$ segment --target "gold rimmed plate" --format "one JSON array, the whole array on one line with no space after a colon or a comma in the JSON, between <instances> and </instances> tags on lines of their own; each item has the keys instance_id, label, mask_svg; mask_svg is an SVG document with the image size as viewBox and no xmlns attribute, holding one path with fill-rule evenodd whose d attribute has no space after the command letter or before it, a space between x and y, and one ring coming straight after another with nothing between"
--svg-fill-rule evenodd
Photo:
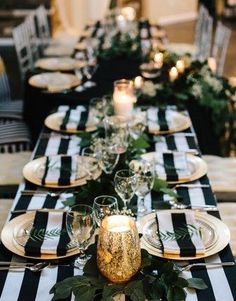
<instances>
[{"instance_id":1,"label":"gold rimmed plate","mask_svg":"<svg viewBox=\"0 0 236 301\"><path fill-rule=\"evenodd\" d=\"M78 161L78 172L77 179L68 185L59 185L55 183L47 183L43 185L42 182L42 178L44 174L46 163L46 156L35 159L29 162L24 166L23 171L23 177L30 182L39 186L42 186L50 188L67 188L81 186L86 184L88 179L92 176L94 180L98 178L101 174L101 170L97 164L97 160L90 157L81 156L77 155ZM84 165L86 162L84 161L89 161L91 168L91 170L85 170ZM59 156L64 156L62 155L56 155Z\"/></svg>"},{"instance_id":2,"label":"gold rimmed plate","mask_svg":"<svg viewBox=\"0 0 236 301\"><path fill-rule=\"evenodd\" d=\"M159 129L158 123L153 127L148 126L148 129L149 133L156 135L157 134L169 134L182 131L188 129L191 125L191 121L189 117L179 112L171 110L169 110L170 115L169 118L171 118L171 125L168 130L166 130L164 131Z\"/></svg>"},{"instance_id":3,"label":"gold rimmed plate","mask_svg":"<svg viewBox=\"0 0 236 301\"><path fill-rule=\"evenodd\" d=\"M69 248L66 254L62 256L58 256L55 254L49 254L43 253L39 256L31 256L25 255L24 246L23 247L24 243L22 240L21 243L20 243L16 241L15 236L18 232L18 234L22 231L23 231L26 226L32 222L34 218L35 212L31 212L23 214L22 214L8 222L4 227L1 234L1 240L5 247L12 252L20 256L27 257L25 258L41 259L50 260L64 258L75 255L79 253L79 249L73 246Z\"/></svg>"},{"instance_id":4,"label":"gold rimmed plate","mask_svg":"<svg viewBox=\"0 0 236 301\"><path fill-rule=\"evenodd\" d=\"M46 126L50 129L56 131L58 131L66 133L75 134L80 132L83 130L71 129L73 128L69 129L61 130L60 128L66 113L67 112L56 112L47 116L44 122L45 126ZM99 121L95 119L92 114L89 113L88 120L86 124L85 130L88 132L91 132L96 130L98 122Z\"/></svg>"},{"instance_id":5,"label":"gold rimmed plate","mask_svg":"<svg viewBox=\"0 0 236 301\"><path fill-rule=\"evenodd\" d=\"M186 159L188 168L190 172L190 175L187 177L183 179L179 179L178 181L168 181L169 184L175 184L188 182L196 180L200 178L206 174L207 172L207 165L205 161L201 158L192 154L188 153L186 153ZM143 153L142 157L144 160L151 161L153 162L155 159L155 152L152 152L144 154ZM159 178L165 180L165 178L162 178L160 174Z\"/></svg>"},{"instance_id":6,"label":"gold rimmed plate","mask_svg":"<svg viewBox=\"0 0 236 301\"><path fill-rule=\"evenodd\" d=\"M28 83L32 86L38 88L45 89L46 91L51 93L62 92L66 90L70 89L76 86L80 85L81 81L78 77L72 74L63 73L59 72L44 72L46 73L41 73L30 77Z\"/></svg>"},{"instance_id":7,"label":"gold rimmed plate","mask_svg":"<svg viewBox=\"0 0 236 301\"><path fill-rule=\"evenodd\" d=\"M205 246L205 254L194 257L182 257L170 254L163 254L160 245L160 241L156 232L157 226L155 221L156 217L156 213L152 213L145 216L138 221L138 225L139 231L143 233L143 236L141 240L141 247L147 250L151 254L160 257L168 259L181 260L190 260L207 257L213 255L217 253L226 247L230 241L230 233L228 227L219 219L206 213L194 211L196 220L198 225L199 225L203 243ZM185 210L167 210L173 212L185 212Z\"/></svg>"},{"instance_id":8,"label":"gold rimmed plate","mask_svg":"<svg viewBox=\"0 0 236 301\"><path fill-rule=\"evenodd\" d=\"M44 58L40 59L35 63L35 67L38 67L45 70L52 71L69 71L73 70L79 66L77 60L74 59L69 57L52 57L48 58Z\"/></svg>"}]
</instances>

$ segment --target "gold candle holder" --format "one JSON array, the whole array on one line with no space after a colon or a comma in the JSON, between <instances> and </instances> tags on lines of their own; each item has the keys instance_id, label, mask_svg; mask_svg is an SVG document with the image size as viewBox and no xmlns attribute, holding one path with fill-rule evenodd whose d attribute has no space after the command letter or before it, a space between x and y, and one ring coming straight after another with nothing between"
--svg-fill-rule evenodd
<instances>
[{"instance_id":1,"label":"gold candle holder","mask_svg":"<svg viewBox=\"0 0 236 301\"><path fill-rule=\"evenodd\" d=\"M101 224L100 229L97 247L97 261L98 267L102 274L111 281L117 283L121 283L126 282L133 276L137 273L140 267L141 263L141 256L140 243L138 233L135 222L131 217L119 215L114 215L112 216L108 216L104 218Z\"/></svg>"}]
</instances>

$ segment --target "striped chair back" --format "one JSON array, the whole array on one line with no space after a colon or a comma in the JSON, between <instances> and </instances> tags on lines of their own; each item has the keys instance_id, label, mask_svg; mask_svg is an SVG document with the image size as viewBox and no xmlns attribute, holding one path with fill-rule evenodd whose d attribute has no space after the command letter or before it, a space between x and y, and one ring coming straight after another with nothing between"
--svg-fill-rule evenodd
<instances>
[{"instance_id":1,"label":"striped chair back","mask_svg":"<svg viewBox=\"0 0 236 301\"><path fill-rule=\"evenodd\" d=\"M5 66L2 58L0 55L0 103L5 103L10 101L11 99L9 83L5 68Z\"/></svg>"},{"instance_id":2,"label":"striped chair back","mask_svg":"<svg viewBox=\"0 0 236 301\"><path fill-rule=\"evenodd\" d=\"M198 31L197 36L195 40L195 44L197 49L197 51L195 59L201 60L203 61L207 59L210 55L212 38L213 26L213 19L209 14L205 7L202 13L202 19L200 24L198 28Z\"/></svg>"},{"instance_id":3,"label":"striped chair back","mask_svg":"<svg viewBox=\"0 0 236 301\"><path fill-rule=\"evenodd\" d=\"M230 39L231 33L231 29L225 26L219 21L218 20L217 24L215 36L213 46L212 52L212 56L216 59L216 64L217 66L216 73L220 77L223 73L224 65L227 51Z\"/></svg>"},{"instance_id":4,"label":"striped chair back","mask_svg":"<svg viewBox=\"0 0 236 301\"><path fill-rule=\"evenodd\" d=\"M37 36L37 33L35 19L36 17L34 13L32 13L27 16L25 21L26 25L27 32L30 46L31 54L33 62L35 63L35 61L39 59L40 55L39 48L39 40Z\"/></svg>"},{"instance_id":5,"label":"striped chair back","mask_svg":"<svg viewBox=\"0 0 236 301\"><path fill-rule=\"evenodd\" d=\"M13 38L15 46L18 62L20 70L21 76L23 82L27 71L31 70L33 67L33 62L32 53L30 47L30 42L27 28L27 24L28 23L24 22L19 25L13 29Z\"/></svg>"},{"instance_id":6,"label":"striped chair back","mask_svg":"<svg viewBox=\"0 0 236 301\"><path fill-rule=\"evenodd\" d=\"M36 21L38 34L39 38L41 41L41 45L44 49L49 43L49 41L51 38L50 28L48 20L47 12L46 8L42 5L40 5L35 11Z\"/></svg>"},{"instance_id":7,"label":"striped chair back","mask_svg":"<svg viewBox=\"0 0 236 301\"><path fill-rule=\"evenodd\" d=\"M25 123L21 121L14 121L10 120L12 121L7 121L4 123L0 123L0 153L11 153L29 150L31 149L31 142L29 130Z\"/></svg>"}]
</instances>

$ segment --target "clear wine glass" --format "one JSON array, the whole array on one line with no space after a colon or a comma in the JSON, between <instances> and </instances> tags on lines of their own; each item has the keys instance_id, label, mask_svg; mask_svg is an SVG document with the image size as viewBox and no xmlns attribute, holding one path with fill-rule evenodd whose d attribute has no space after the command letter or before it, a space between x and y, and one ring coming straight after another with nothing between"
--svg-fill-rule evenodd
<instances>
[{"instance_id":1,"label":"clear wine glass","mask_svg":"<svg viewBox=\"0 0 236 301\"><path fill-rule=\"evenodd\" d=\"M80 252L78 256L75 261L75 265L82 270L89 257L86 255L85 251L95 231L95 221L94 217L93 208L87 205L83 204L79 204L71 207L71 209L67 212L66 217L66 228L68 233L71 240L78 248Z\"/></svg>"},{"instance_id":2,"label":"clear wine glass","mask_svg":"<svg viewBox=\"0 0 236 301\"><path fill-rule=\"evenodd\" d=\"M134 196L137 185L137 177L135 173L131 170L127 169L124 169L117 171L114 178L114 182L115 190L122 200L124 204L124 205L123 209L126 210L127 208L127 203L129 203L133 196Z\"/></svg>"},{"instance_id":3,"label":"clear wine glass","mask_svg":"<svg viewBox=\"0 0 236 301\"><path fill-rule=\"evenodd\" d=\"M138 139L143 133L146 127L147 123L147 116L146 112L141 111L137 113L137 115L132 118L129 123L129 132L130 136L134 139Z\"/></svg>"},{"instance_id":4,"label":"clear wine glass","mask_svg":"<svg viewBox=\"0 0 236 301\"><path fill-rule=\"evenodd\" d=\"M116 151L116 145L113 145L112 141L108 139L98 139L94 145L94 151L98 160L98 163L101 169L107 174L111 174L118 163L119 159L119 155Z\"/></svg>"},{"instance_id":5,"label":"clear wine glass","mask_svg":"<svg viewBox=\"0 0 236 301\"><path fill-rule=\"evenodd\" d=\"M93 173L97 170L98 166L98 162L96 154L93 149L92 147L86 147L82 149L81 156L82 154L81 164L82 168L86 171L88 179L93 179Z\"/></svg>"},{"instance_id":6,"label":"clear wine glass","mask_svg":"<svg viewBox=\"0 0 236 301\"><path fill-rule=\"evenodd\" d=\"M94 74L97 69L98 65L96 60L90 60L92 61L88 61L86 65L84 66L83 70L83 74L86 78L87 79L84 84L83 86L87 88L90 88L96 86L96 84L95 82L91 80Z\"/></svg>"},{"instance_id":7,"label":"clear wine glass","mask_svg":"<svg viewBox=\"0 0 236 301\"><path fill-rule=\"evenodd\" d=\"M154 166L155 165L150 162L143 160L139 160L141 161L132 161L129 166L131 170L133 170L136 175L137 179L137 187L135 193L137 195L138 199L138 214L141 215L145 214L147 210L146 206L145 206L144 202L146 195L150 192L153 187L155 178L155 170Z\"/></svg>"},{"instance_id":8,"label":"clear wine glass","mask_svg":"<svg viewBox=\"0 0 236 301\"><path fill-rule=\"evenodd\" d=\"M113 210L118 210L118 205L117 198L113 197L115 196L106 195L103 195L96 197L94 200L93 206L95 219L98 226L100 227L101 220L106 216L111 214Z\"/></svg>"}]
</instances>

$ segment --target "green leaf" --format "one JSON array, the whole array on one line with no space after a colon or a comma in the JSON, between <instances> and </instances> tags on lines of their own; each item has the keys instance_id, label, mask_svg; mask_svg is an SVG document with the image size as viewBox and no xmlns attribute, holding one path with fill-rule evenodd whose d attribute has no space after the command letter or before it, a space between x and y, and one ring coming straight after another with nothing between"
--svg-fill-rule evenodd
<instances>
[{"instance_id":1,"label":"green leaf","mask_svg":"<svg viewBox=\"0 0 236 301\"><path fill-rule=\"evenodd\" d=\"M207 286L203 279L197 278L189 278L191 279L187 279L188 285L189 288L193 288L197 289L202 290L207 288Z\"/></svg>"},{"instance_id":2,"label":"green leaf","mask_svg":"<svg viewBox=\"0 0 236 301\"><path fill-rule=\"evenodd\" d=\"M145 149L150 147L150 145L146 139L145 140L144 136L139 137L138 139L132 140L132 147L138 149Z\"/></svg>"},{"instance_id":3,"label":"green leaf","mask_svg":"<svg viewBox=\"0 0 236 301\"><path fill-rule=\"evenodd\" d=\"M175 283L176 286L181 287L183 288L188 287L188 281L185 279L181 277L178 277L177 281Z\"/></svg>"},{"instance_id":4,"label":"green leaf","mask_svg":"<svg viewBox=\"0 0 236 301\"><path fill-rule=\"evenodd\" d=\"M156 177L154 183L153 190L157 192L160 192L162 188L163 189L168 187L168 182L167 182Z\"/></svg>"},{"instance_id":5,"label":"green leaf","mask_svg":"<svg viewBox=\"0 0 236 301\"><path fill-rule=\"evenodd\" d=\"M167 188L163 187L165 188L160 188L160 191L168 195L177 199L179 196L173 189Z\"/></svg>"},{"instance_id":6,"label":"green leaf","mask_svg":"<svg viewBox=\"0 0 236 301\"><path fill-rule=\"evenodd\" d=\"M111 283L113 284L108 284L104 286L102 297L102 301L113 301L113 297L118 294L123 293L125 285L126 284L119 284Z\"/></svg>"},{"instance_id":7,"label":"green leaf","mask_svg":"<svg viewBox=\"0 0 236 301\"><path fill-rule=\"evenodd\" d=\"M76 198L77 197L74 196L66 198L66 200L62 201L63 205L65 206L69 206L70 207L76 204Z\"/></svg>"},{"instance_id":8,"label":"green leaf","mask_svg":"<svg viewBox=\"0 0 236 301\"><path fill-rule=\"evenodd\" d=\"M73 292L75 296L75 300L92 301L93 301L96 293L97 288L95 287L85 286L80 288L79 288L74 291Z\"/></svg>"},{"instance_id":9,"label":"green leaf","mask_svg":"<svg viewBox=\"0 0 236 301\"><path fill-rule=\"evenodd\" d=\"M125 290L125 295L129 296L132 301L145 301L146 298L143 291L143 284L141 280L134 280L136 281L131 281L126 285Z\"/></svg>"}]
</instances>

